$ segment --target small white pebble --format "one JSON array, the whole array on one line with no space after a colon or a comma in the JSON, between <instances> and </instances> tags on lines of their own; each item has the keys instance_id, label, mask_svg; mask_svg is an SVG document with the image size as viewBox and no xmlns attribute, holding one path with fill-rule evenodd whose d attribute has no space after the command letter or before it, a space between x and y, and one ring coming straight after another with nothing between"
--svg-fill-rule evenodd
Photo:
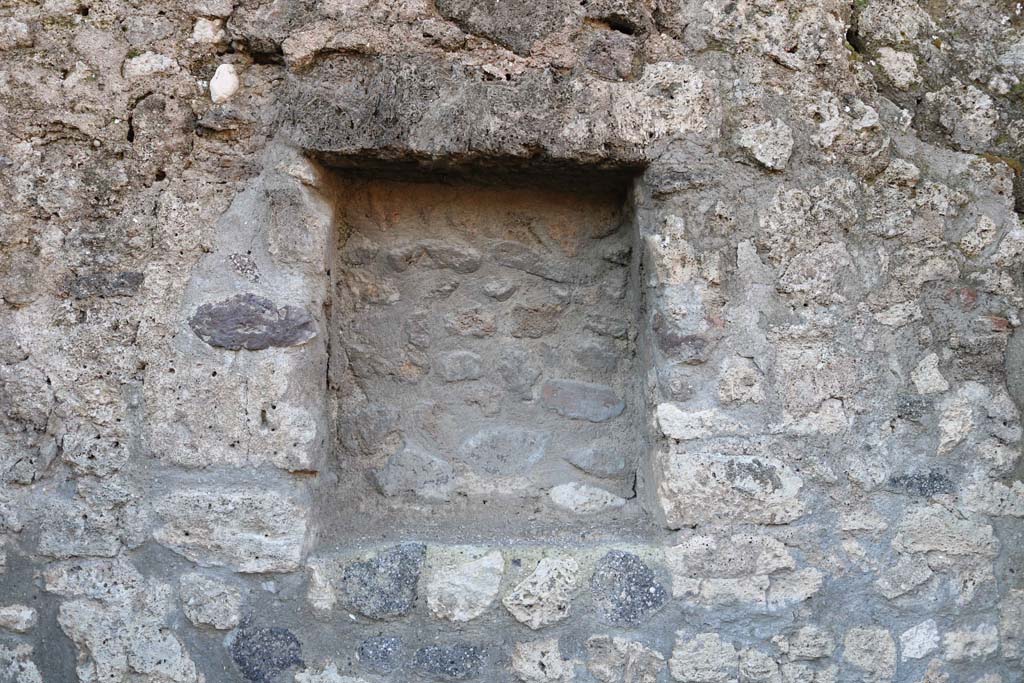
<instances>
[{"instance_id":1,"label":"small white pebble","mask_svg":"<svg viewBox=\"0 0 1024 683\"><path fill-rule=\"evenodd\" d=\"M234 65L230 64L221 64L217 69L209 85L210 96L213 103L218 104L226 102L236 93L239 88L239 79Z\"/></svg>"}]
</instances>

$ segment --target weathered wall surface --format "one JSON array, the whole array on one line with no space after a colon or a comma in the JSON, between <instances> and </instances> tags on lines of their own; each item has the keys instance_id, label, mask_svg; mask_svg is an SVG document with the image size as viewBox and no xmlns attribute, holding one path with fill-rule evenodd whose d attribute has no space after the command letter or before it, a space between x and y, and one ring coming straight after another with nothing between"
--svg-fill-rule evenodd
<instances>
[{"instance_id":1,"label":"weathered wall surface","mask_svg":"<svg viewBox=\"0 0 1024 683\"><path fill-rule=\"evenodd\" d=\"M1020 405L1024 405L1021 188L1024 9L1014 1L564 0L531 1L0 0L0 682L76 681L369 683L435 681L1016 683L1024 678L1024 487L1020 473ZM367 317L401 314L385 287L391 271L366 268L353 290L337 287L370 252L347 240L345 209L357 205L339 177L369 168L394 178L420 174L458 188L481 174L509 181L541 176L572 193L584 179L615 177L627 239L605 268L629 271L620 362L636 371L596 382L617 388L639 444L634 471L590 477L555 507L557 477L539 477L510 501L490 496L502 525L460 524L463 502L437 495L436 462L421 458L389 479L384 467L408 445L386 429L391 406L365 405L362 420L346 409L346 376L358 377L341 323L347 290L365 293ZM486 263L527 293L557 298L563 264L551 240L524 241L532 252ZM587 390L546 399L541 381L521 389L523 402L554 403L573 415L610 404ZM416 267L469 266L448 237L417 252ZM503 424L513 404L483 400L463 408L473 424ZM361 491L393 501L394 525L382 524ZM409 396L430 394L444 369L432 365ZM364 213L379 228L407 195ZM571 354L586 336L559 332L558 349ZM412 236L378 246L385 252L417 243ZM366 449L353 469L345 443ZM488 359L499 350L481 342L471 352Z\"/></svg>"}]
</instances>

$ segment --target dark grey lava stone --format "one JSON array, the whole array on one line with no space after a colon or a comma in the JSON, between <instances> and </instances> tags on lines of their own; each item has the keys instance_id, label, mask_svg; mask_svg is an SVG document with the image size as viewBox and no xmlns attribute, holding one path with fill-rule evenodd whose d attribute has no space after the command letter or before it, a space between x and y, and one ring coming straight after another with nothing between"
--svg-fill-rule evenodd
<instances>
[{"instance_id":1,"label":"dark grey lava stone","mask_svg":"<svg viewBox=\"0 0 1024 683\"><path fill-rule=\"evenodd\" d=\"M604 555L599 562L590 580L590 585L594 602L603 621L613 626L634 626L645 620L665 605L668 597L667 591L657 580L653 572L638 556L626 552L613 550Z\"/></svg>"},{"instance_id":2,"label":"dark grey lava stone","mask_svg":"<svg viewBox=\"0 0 1024 683\"><path fill-rule=\"evenodd\" d=\"M420 672L427 675L447 680L464 680L478 676L485 661L485 650L479 646L464 644L455 644L447 646L428 646L418 649L415 653L413 659L413 667Z\"/></svg>"},{"instance_id":3,"label":"dark grey lava stone","mask_svg":"<svg viewBox=\"0 0 1024 683\"><path fill-rule=\"evenodd\" d=\"M369 670L381 673L388 673L395 669L399 662L399 655L403 644L399 637L391 636L377 636L368 638L361 643L357 651L358 658L361 664Z\"/></svg>"},{"instance_id":4,"label":"dark grey lava stone","mask_svg":"<svg viewBox=\"0 0 1024 683\"><path fill-rule=\"evenodd\" d=\"M385 619L403 616L412 610L415 604L419 577L427 548L421 543L405 543L380 552L374 559L353 563L346 567L340 583L341 589L350 607L366 617L377 619Z\"/></svg>"},{"instance_id":5,"label":"dark grey lava stone","mask_svg":"<svg viewBox=\"0 0 1024 683\"><path fill-rule=\"evenodd\" d=\"M256 683L269 683L281 672L293 666L299 666L303 664L301 657L301 645L297 637L288 629L281 627L252 627L239 630L230 644L229 649L232 658L246 680Z\"/></svg>"}]
</instances>

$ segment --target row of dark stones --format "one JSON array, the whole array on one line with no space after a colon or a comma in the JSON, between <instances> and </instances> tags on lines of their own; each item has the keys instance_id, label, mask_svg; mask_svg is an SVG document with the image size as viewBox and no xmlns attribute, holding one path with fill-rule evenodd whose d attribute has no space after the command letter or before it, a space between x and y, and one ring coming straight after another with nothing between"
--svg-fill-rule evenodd
<instances>
[{"instance_id":1,"label":"row of dark stones","mask_svg":"<svg viewBox=\"0 0 1024 683\"><path fill-rule=\"evenodd\" d=\"M350 607L364 616L381 621L408 615L415 606L419 579L426 554L426 546L420 543L405 543L383 550L371 559L352 563L345 568L339 585ZM637 555L612 549L599 560L589 582L592 598L602 621L616 627L634 627L647 620L668 602L668 592L649 567ZM232 658L245 678L254 683L268 682L287 668L302 665L301 644L292 631L279 627L244 626L235 634L229 647ZM483 646L464 642L423 646L412 652L410 667L422 675L447 680L465 680L477 677L486 663L487 651ZM381 635L367 639L357 648L358 659L369 671L389 674L401 665L405 646L399 636Z\"/></svg>"}]
</instances>

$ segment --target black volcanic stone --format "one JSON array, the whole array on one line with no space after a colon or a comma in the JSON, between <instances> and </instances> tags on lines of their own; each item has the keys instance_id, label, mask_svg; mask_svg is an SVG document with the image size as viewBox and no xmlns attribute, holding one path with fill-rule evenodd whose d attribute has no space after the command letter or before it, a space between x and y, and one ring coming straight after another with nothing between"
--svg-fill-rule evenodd
<instances>
[{"instance_id":1,"label":"black volcanic stone","mask_svg":"<svg viewBox=\"0 0 1024 683\"><path fill-rule=\"evenodd\" d=\"M126 271L116 272L99 271L85 274L81 274L65 279L63 289L71 296L76 299L87 299L93 297L107 298L112 297L124 297L136 295L143 282L144 278L143 273Z\"/></svg>"},{"instance_id":2,"label":"black volcanic stone","mask_svg":"<svg viewBox=\"0 0 1024 683\"><path fill-rule=\"evenodd\" d=\"M483 666L485 657L485 651L482 647L465 644L456 644L447 646L428 646L418 649L415 653L413 659L413 667L420 672L427 675L445 680L465 680L478 676Z\"/></svg>"},{"instance_id":3,"label":"black volcanic stone","mask_svg":"<svg viewBox=\"0 0 1024 683\"><path fill-rule=\"evenodd\" d=\"M353 563L346 567L339 585L349 605L364 616L376 619L385 619L403 616L412 610L415 604L419 577L427 548L421 543L406 543L384 550L371 560Z\"/></svg>"},{"instance_id":4,"label":"black volcanic stone","mask_svg":"<svg viewBox=\"0 0 1024 683\"><path fill-rule=\"evenodd\" d=\"M302 665L300 642L292 632L282 627L252 627L239 630L230 645L230 655L246 680L256 683L270 683L277 675L291 667Z\"/></svg>"},{"instance_id":5,"label":"black volcanic stone","mask_svg":"<svg viewBox=\"0 0 1024 683\"><path fill-rule=\"evenodd\" d=\"M668 598L667 591L657 580L652 570L638 556L625 552L612 550L602 557L590 581L593 599L603 620L613 626L635 626L663 607Z\"/></svg>"},{"instance_id":6,"label":"black volcanic stone","mask_svg":"<svg viewBox=\"0 0 1024 683\"><path fill-rule=\"evenodd\" d=\"M939 494L946 494L953 493L956 487L952 479L941 471L932 470L893 476L888 483L888 487L897 491L903 492L916 496L927 497Z\"/></svg>"},{"instance_id":7,"label":"black volcanic stone","mask_svg":"<svg viewBox=\"0 0 1024 683\"><path fill-rule=\"evenodd\" d=\"M403 644L399 637L391 636L378 636L366 639L360 645L357 651L358 658L365 668L380 673L389 673L397 667L399 654Z\"/></svg>"},{"instance_id":8,"label":"black volcanic stone","mask_svg":"<svg viewBox=\"0 0 1024 683\"><path fill-rule=\"evenodd\" d=\"M261 350L270 347L285 347L299 345L313 338L316 334L316 323L305 309L289 306L277 307L271 300L249 293L236 295L223 301L201 305L188 322L194 333L210 346L232 350Z\"/></svg>"}]
</instances>

